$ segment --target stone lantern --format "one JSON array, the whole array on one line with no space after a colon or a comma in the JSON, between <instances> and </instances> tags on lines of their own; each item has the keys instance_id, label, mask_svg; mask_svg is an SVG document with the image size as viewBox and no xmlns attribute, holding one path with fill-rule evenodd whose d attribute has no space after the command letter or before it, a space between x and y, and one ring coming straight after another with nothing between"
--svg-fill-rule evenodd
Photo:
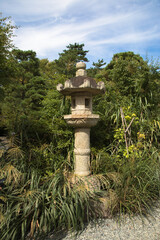
<instances>
[{"instance_id":1,"label":"stone lantern","mask_svg":"<svg viewBox=\"0 0 160 240\"><path fill-rule=\"evenodd\" d=\"M83 61L76 64L77 71L76 72L76 77L74 77L69 80L65 81L64 86L61 84L57 84L57 90L62 94L67 96L71 96L71 114L67 115L64 115L64 118L69 125L75 128L75 140L74 149L75 159L74 174L78 176L87 176L91 174L90 167L90 128L96 125L99 119L99 115L95 114L92 114L92 97L98 94L104 93L105 89L104 82L100 82L96 83L94 79L90 77L87 77L86 70L86 65Z\"/></svg>"}]
</instances>

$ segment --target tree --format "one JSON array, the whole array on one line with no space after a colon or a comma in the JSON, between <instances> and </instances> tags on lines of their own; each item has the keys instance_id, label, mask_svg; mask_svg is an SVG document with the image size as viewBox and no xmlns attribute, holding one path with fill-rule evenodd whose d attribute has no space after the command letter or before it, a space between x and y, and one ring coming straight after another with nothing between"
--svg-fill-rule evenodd
<instances>
[{"instance_id":1,"label":"tree","mask_svg":"<svg viewBox=\"0 0 160 240\"><path fill-rule=\"evenodd\" d=\"M72 129L68 126L63 117L63 115L68 114L68 113L70 109L70 100L66 99L57 92L58 91L48 90L47 95L43 101L42 118L45 120L50 133L50 137L51 137L55 147L58 150L66 153L66 152L70 147L73 139L72 138L73 133Z\"/></svg>"},{"instance_id":2,"label":"tree","mask_svg":"<svg viewBox=\"0 0 160 240\"><path fill-rule=\"evenodd\" d=\"M88 62L88 59L86 58L86 54L89 52L83 49L84 45L85 44L80 44L76 43L74 44L70 44L65 48L68 48L62 51L64 52L60 53L59 54L59 59L57 60L55 60L57 72L66 75L67 77L71 77L75 76L76 68L76 63L80 61L84 61Z\"/></svg>"},{"instance_id":3,"label":"tree","mask_svg":"<svg viewBox=\"0 0 160 240\"><path fill-rule=\"evenodd\" d=\"M42 102L46 94L46 90L45 81L39 76L30 79L28 83L24 85L20 83L14 84L10 84L6 91L6 96L3 103L2 108L2 113L5 117L3 121L9 132L15 132L16 136L21 140L22 145L30 143L36 141L38 137L42 137L45 133L45 126L44 121L41 121L41 116Z\"/></svg>"},{"instance_id":4,"label":"tree","mask_svg":"<svg viewBox=\"0 0 160 240\"><path fill-rule=\"evenodd\" d=\"M100 68L106 64L107 63L103 61L105 60L101 59L102 60L99 59L97 63L93 62L93 66L98 69L102 69Z\"/></svg>"},{"instance_id":5,"label":"tree","mask_svg":"<svg viewBox=\"0 0 160 240\"><path fill-rule=\"evenodd\" d=\"M12 42L13 32L16 27L12 25L10 18L6 17L7 18L0 18L0 100L1 98L1 101L4 96L3 87L7 84L9 83L11 73L12 73L10 62L11 50L14 46Z\"/></svg>"},{"instance_id":6,"label":"tree","mask_svg":"<svg viewBox=\"0 0 160 240\"><path fill-rule=\"evenodd\" d=\"M157 109L159 100L158 99L158 94L160 75L158 68L152 64L150 66L146 60L145 62L141 56L132 52L123 52L125 53L114 54L112 61L108 65L103 72L103 76L106 78L107 84L112 84L116 90L117 96L120 95L124 100L126 97L126 102L132 102L132 106L134 104L137 109L138 105L142 112L142 106L147 109L148 113L152 111L153 114L153 110Z\"/></svg>"},{"instance_id":7,"label":"tree","mask_svg":"<svg viewBox=\"0 0 160 240\"><path fill-rule=\"evenodd\" d=\"M23 84L23 85L29 81L29 79L30 79L36 76L40 76L39 67L39 60L36 56L36 52L35 52L31 50L25 51L17 49L15 49L12 51L13 57L13 63L16 69L16 71L15 78Z\"/></svg>"},{"instance_id":8,"label":"tree","mask_svg":"<svg viewBox=\"0 0 160 240\"><path fill-rule=\"evenodd\" d=\"M100 113L101 119L99 123L95 128L92 135L94 139L101 139L101 146L106 146L114 140L113 135L114 131L117 126L121 124L120 108L128 109L128 116L135 114L142 121L140 126L141 130L148 132L148 138L156 133L154 124L158 121L159 113L159 91L160 87L159 85L160 79L159 66L153 64L150 66L146 60L145 62L141 56L132 52L125 52L123 53L119 53L114 55L110 63L96 75L96 79L105 81L106 88L106 92L104 96L99 96L95 97L94 104L93 106L95 111ZM131 132L136 132L134 128ZM106 132L105 136L102 132Z\"/></svg>"},{"instance_id":9,"label":"tree","mask_svg":"<svg viewBox=\"0 0 160 240\"><path fill-rule=\"evenodd\" d=\"M87 72L88 76L95 78L96 76L100 71L101 69L102 71L102 66L104 66L106 64L102 58L101 60L99 59L97 63L93 62L93 63L94 68L92 67L88 69L87 68Z\"/></svg>"},{"instance_id":10,"label":"tree","mask_svg":"<svg viewBox=\"0 0 160 240\"><path fill-rule=\"evenodd\" d=\"M57 85L59 80L60 81L61 78L63 78L63 75L57 72L57 67L55 61L50 61L47 59L41 59L40 62L40 75L49 81L52 82L52 88L54 83L55 86L56 82L56 78L58 81L57 80Z\"/></svg>"},{"instance_id":11,"label":"tree","mask_svg":"<svg viewBox=\"0 0 160 240\"><path fill-rule=\"evenodd\" d=\"M146 61L145 62L141 56L132 52L125 52L123 53L119 53L114 55L111 62L108 65L105 69L106 71L106 77L108 81L112 80L121 93L122 94L128 96L134 95L141 92L144 92L147 87L149 75L149 67Z\"/></svg>"},{"instance_id":12,"label":"tree","mask_svg":"<svg viewBox=\"0 0 160 240\"><path fill-rule=\"evenodd\" d=\"M39 68L39 60L36 56L35 52L30 50L28 51L23 51L15 48L12 52L11 60L13 72L12 75L12 81L5 90L5 95L4 102L2 108L3 122L9 132L16 132L17 136L21 138L21 144L29 140L36 139L36 135L37 136L43 132L43 128L40 123L40 118L41 102L45 95L45 88L46 88L44 79L40 77Z\"/></svg>"}]
</instances>

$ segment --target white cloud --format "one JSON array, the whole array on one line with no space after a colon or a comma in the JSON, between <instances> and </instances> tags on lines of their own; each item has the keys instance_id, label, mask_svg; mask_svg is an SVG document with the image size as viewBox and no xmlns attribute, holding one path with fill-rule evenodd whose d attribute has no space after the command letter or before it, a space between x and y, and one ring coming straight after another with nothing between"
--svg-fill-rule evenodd
<instances>
[{"instance_id":1,"label":"white cloud","mask_svg":"<svg viewBox=\"0 0 160 240\"><path fill-rule=\"evenodd\" d=\"M16 15L17 19L21 20L22 21L33 21L31 20L36 19L40 20L41 18L56 17L62 15L65 10L76 1L80 1L78 0L1 0L1 8L4 9L5 12L10 15ZM32 17L32 19L29 18Z\"/></svg>"},{"instance_id":2,"label":"white cloud","mask_svg":"<svg viewBox=\"0 0 160 240\"><path fill-rule=\"evenodd\" d=\"M37 52L41 57L45 57L45 52L54 49L60 49L70 43L75 42L78 40L82 42L85 38L86 33L77 31L74 24L63 24L61 25L55 26L47 28L34 28L28 27L21 29L20 28L17 32L18 37L15 40L15 45L24 50L31 49Z\"/></svg>"},{"instance_id":3,"label":"white cloud","mask_svg":"<svg viewBox=\"0 0 160 240\"><path fill-rule=\"evenodd\" d=\"M151 28L151 30L147 31L125 33L125 34L118 35L114 37L101 40L90 41L89 44L95 46L95 45L108 44L114 44L112 45L118 44L126 44L141 43L141 42L143 43L147 41L154 40L152 39L157 39L157 41L160 37L160 33L158 33L154 32Z\"/></svg>"},{"instance_id":4,"label":"white cloud","mask_svg":"<svg viewBox=\"0 0 160 240\"><path fill-rule=\"evenodd\" d=\"M117 52L121 49L133 51L139 49L140 54L144 49L148 50L151 45L160 37L160 6L158 3L159 0L150 1L152 0L120 0L122 1L116 0L112 1L108 0L94 0L90 1L80 0L38 0L1 0L2 10L5 6L6 12L7 12L14 16L14 21L22 27L16 31L17 37L14 42L18 48L25 50L31 49L37 52L39 57L50 57L52 52L52 59L70 43L78 42L86 45L88 50L94 55L93 58L102 58L97 54L106 55L114 48ZM155 47L159 49L158 42Z\"/></svg>"}]
</instances>

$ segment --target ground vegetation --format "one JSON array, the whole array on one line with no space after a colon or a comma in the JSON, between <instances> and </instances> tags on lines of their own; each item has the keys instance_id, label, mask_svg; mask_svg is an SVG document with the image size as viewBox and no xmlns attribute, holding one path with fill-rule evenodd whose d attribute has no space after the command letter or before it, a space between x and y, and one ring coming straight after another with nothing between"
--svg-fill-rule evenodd
<instances>
[{"instance_id":1,"label":"ground vegetation","mask_svg":"<svg viewBox=\"0 0 160 240\"><path fill-rule=\"evenodd\" d=\"M5 135L9 147L5 150L1 141L0 156L0 178L5 179L5 185L0 191L0 231L1 239L11 240L22 239L37 239L41 238L51 231L66 230L81 230L87 221L101 216L102 212L97 210L104 193L109 196L108 209L109 216L122 213L137 214L145 214L152 204L159 198L160 190L160 155L159 151L160 133L160 112L159 99L160 79L159 62L145 60L139 55L132 52L116 53L110 63L106 64L103 59L93 63L93 67L87 69L88 75L99 81L104 81L106 89L105 94L96 96L93 104L95 113L100 114L100 121L91 131L91 167L92 173L100 183L100 190L90 191L82 179L75 184L73 182L73 165L74 159L73 152L74 144L73 129L69 127L63 119L63 115L70 112L70 98L61 96L56 89L57 83L62 83L69 78L75 76L75 66L78 61L88 61L84 44L75 43L69 45L59 54L59 58L52 61L45 59L38 59L35 52L30 50L24 51L15 48L12 44L12 38L14 26L6 18L0 18L0 25L1 33L0 44L1 55L0 60L0 91L1 96L0 113L0 127L1 135Z\"/></svg>"}]
</instances>

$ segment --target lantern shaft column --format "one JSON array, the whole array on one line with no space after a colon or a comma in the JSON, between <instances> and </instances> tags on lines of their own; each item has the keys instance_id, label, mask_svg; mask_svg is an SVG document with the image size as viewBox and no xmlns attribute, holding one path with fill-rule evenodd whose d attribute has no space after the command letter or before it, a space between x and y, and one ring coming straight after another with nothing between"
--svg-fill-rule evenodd
<instances>
[{"instance_id":1,"label":"lantern shaft column","mask_svg":"<svg viewBox=\"0 0 160 240\"><path fill-rule=\"evenodd\" d=\"M74 148L75 160L75 174L79 176L86 176L90 175L91 171L90 170L90 128L76 128L75 131L75 144Z\"/></svg>"},{"instance_id":2,"label":"lantern shaft column","mask_svg":"<svg viewBox=\"0 0 160 240\"><path fill-rule=\"evenodd\" d=\"M91 174L90 163L90 128L96 125L99 119L99 114L92 114L92 97L98 94L104 93L105 89L104 83L100 82L96 83L96 81L92 78L87 76L86 67L86 63L80 62L76 64L77 71L75 75L77 76L65 81L64 86L61 84L57 84L57 90L63 94L67 96L71 96L71 114L67 115L64 115L64 118L70 126L74 127L75 131L75 135L74 154L75 158L74 169L74 174L78 176L88 176Z\"/></svg>"}]
</instances>

